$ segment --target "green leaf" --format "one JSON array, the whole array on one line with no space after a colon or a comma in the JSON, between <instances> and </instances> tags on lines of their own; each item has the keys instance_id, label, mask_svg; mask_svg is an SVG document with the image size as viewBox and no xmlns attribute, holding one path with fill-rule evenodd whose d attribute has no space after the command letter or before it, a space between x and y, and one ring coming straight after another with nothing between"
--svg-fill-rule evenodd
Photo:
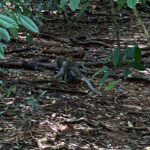
<instances>
[{"instance_id":1,"label":"green leaf","mask_svg":"<svg viewBox=\"0 0 150 150\"><path fill-rule=\"evenodd\" d=\"M102 86L107 79L109 75L109 70L107 70L104 75L102 79L100 81L100 86Z\"/></svg>"},{"instance_id":2,"label":"green leaf","mask_svg":"<svg viewBox=\"0 0 150 150\"><path fill-rule=\"evenodd\" d=\"M5 75L7 71L5 70L7 69L2 68L0 68L0 72L4 73Z\"/></svg>"},{"instance_id":3,"label":"green leaf","mask_svg":"<svg viewBox=\"0 0 150 150\"><path fill-rule=\"evenodd\" d=\"M85 11L89 5L89 2L86 2L86 3L82 5L81 9L77 15L77 21Z\"/></svg>"},{"instance_id":4,"label":"green leaf","mask_svg":"<svg viewBox=\"0 0 150 150\"><path fill-rule=\"evenodd\" d=\"M113 65L116 66L119 64L121 56L121 53L119 48L116 48L113 55Z\"/></svg>"},{"instance_id":5,"label":"green leaf","mask_svg":"<svg viewBox=\"0 0 150 150\"><path fill-rule=\"evenodd\" d=\"M124 75L124 79L128 79L127 78L130 73L130 66L128 66L125 68Z\"/></svg>"},{"instance_id":6,"label":"green leaf","mask_svg":"<svg viewBox=\"0 0 150 150\"><path fill-rule=\"evenodd\" d=\"M146 5L146 0L140 0L142 4Z\"/></svg>"},{"instance_id":7,"label":"green leaf","mask_svg":"<svg viewBox=\"0 0 150 150\"><path fill-rule=\"evenodd\" d=\"M0 58L3 59L4 59L5 55L4 57L4 50L2 45L0 43Z\"/></svg>"},{"instance_id":8,"label":"green leaf","mask_svg":"<svg viewBox=\"0 0 150 150\"><path fill-rule=\"evenodd\" d=\"M0 26L4 27L5 28L17 28L18 26L16 22L11 18L5 15L1 15L0 13Z\"/></svg>"},{"instance_id":9,"label":"green leaf","mask_svg":"<svg viewBox=\"0 0 150 150\"><path fill-rule=\"evenodd\" d=\"M26 33L27 40L31 43L33 40L32 34L29 32Z\"/></svg>"},{"instance_id":10,"label":"green leaf","mask_svg":"<svg viewBox=\"0 0 150 150\"><path fill-rule=\"evenodd\" d=\"M37 112L40 108L40 105L39 104L35 104L35 108Z\"/></svg>"},{"instance_id":11,"label":"green leaf","mask_svg":"<svg viewBox=\"0 0 150 150\"><path fill-rule=\"evenodd\" d=\"M41 26L43 26L43 23L38 17L34 16L32 17L35 22L36 22Z\"/></svg>"},{"instance_id":12,"label":"green leaf","mask_svg":"<svg viewBox=\"0 0 150 150\"><path fill-rule=\"evenodd\" d=\"M31 99L30 98L29 102L28 102L31 107L34 108L35 104L35 102Z\"/></svg>"},{"instance_id":13,"label":"green leaf","mask_svg":"<svg viewBox=\"0 0 150 150\"><path fill-rule=\"evenodd\" d=\"M69 6L73 12L74 11L77 9L80 2L80 0L70 0L69 2Z\"/></svg>"},{"instance_id":14,"label":"green leaf","mask_svg":"<svg viewBox=\"0 0 150 150\"><path fill-rule=\"evenodd\" d=\"M118 80L117 80L110 82L106 88L104 89L106 90L110 90L111 89L122 80L120 79Z\"/></svg>"},{"instance_id":15,"label":"green leaf","mask_svg":"<svg viewBox=\"0 0 150 150\"><path fill-rule=\"evenodd\" d=\"M10 36L7 30L3 28L0 27L0 41L2 39L6 41L6 42L10 41Z\"/></svg>"},{"instance_id":16,"label":"green leaf","mask_svg":"<svg viewBox=\"0 0 150 150\"><path fill-rule=\"evenodd\" d=\"M46 8L50 7L52 4L52 0L50 0L45 3Z\"/></svg>"},{"instance_id":17,"label":"green leaf","mask_svg":"<svg viewBox=\"0 0 150 150\"><path fill-rule=\"evenodd\" d=\"M133 47L126 47L125 49L126 59L133 59L134 58L135 48Z\"/></svg>"},{"instance_id":18,"label":"green leaf","mask_svg":"<svg viewBox=\"0 0 150 150\"><path fill-rule=\"evenodd\" d=\"M135 41L129 41L130 45L135 46L136 45Z\"/></svg>"},{"instance_id":19,"label":"green leaf","mask_svg":"<svg viewBox=\"0 0 150 150\"><path fill-rule=\"evenodd\" d=\"M60 7L63 8L68 2L68 0L61 0L60 3Z\"/></svg>"},{"instance_id":20,"label":"green leaf","mask_svg":"<svg viewBox=\"0 0 150 150\"><path fill-rule=\"evenodd\" d=\"M3 43L0 43L0 44L3 48L7 48L7 45Z\"/></svg>"},{"instance_id":21,"label":"green leaf","mask_svg":"<svg viewBox=\"0 0 150 150\"><path fill-rule=\"evenodd\" d=\"M110 69L106 66L103 66L100 70L95 73L94 74L92 77L93 78L101 73L102 73L109 70Z\"/></svg>"},{"instance_id":22,"label":"green leaf","mask_svg":"<svg viewBox=\"0 0 150 150\"><path fill-rule=\"evenodd\" d=\"M132 67L141 71L145 70L145 69L144 65L139 62L133 61L135 62L131 62L130 64Z\"/></svg>"},{"instance_id":23,"label":"green leaf","mask_svg":"<svg viewBox=\"0 0 150 150\"><path fill-rule=\"evenodd\" d=\"M18 36L19 28L10 28L9 30L11 34L12 35L14 36L12 37L17 37Z\"/></svg>"},{"instance_id":24,"label":"green leaf","mask_svg":"<svg viewBox=\"0 0 150 150\"><path fill-rule=\"evenodd\" d=\"M43 91L38 98L38 100L42 100L41 99L47 91Z\"/></svg>"},{"instance_id":25,"label":"green leaf","mask_svg":"<svg viewBox=\"0 0 150 150\"><path fill-rule=\"evenodd\" d=\"M27 29L32 32L39 33L39 31L37 27L33 21L28 17L27 16L19 15L19 19L22 25Z\"/></svg>"},{"instance_id":26,"label":"green leaf","mask_svg":"<svg viewBox=\"0 0 150 150\"><path fill-rule=\"evenodd\" d=\"M2 82L4 81L0 80L0 85L4 83Z\"/></svg>"},{"instance_id":27,"label":"green leaf","mask_svg":"<svg viewBox=\"0 0 150 150\"><path fill-rule=\"evenodd\" d=\"M113 55L113 52L111 52L105 57L104 62L104 64L108 62L112 59Z\"/></svg>"},{"instance_id":28,"label":"green leaf","mask_svg":"<svg viewBox=\"0 0 150 150\"><path fill-rule=\"evenodd\" d=\"M9 98L13 89L16 88L16 85L12 85L9 89L8 88L5 94L6 98Z\"/></svg>"},{"instance_id":29,"label":"green leaf","mask_svg":"<svg viewBox=\"0 0 150 150\"><path fill-rule=\"evenodd\" d=\"M124 5L124 0L117 0L118 8L119 11Z\"/></svg>"},{"instance_id":30,"label":"green leaf","mask_svg":"<svg viewBox=\"0 0 150 150\"><path fill-rule=\"evenodd\" d=\"M133 49L135 49L134 56L134 60L137 62L141 62L141 60L142 56L141 51L138 46L134 46L136 47Z\"/></svg>"},{"instance_id":31,"label":"green leaf","mask_svg":"<svg viewBox=\"0 0 150 150\"><path fill-rule=\"evenodd\" d=\"M129 121L128 120L128 125L129 127L133 127L133 124Z\"/></svg>"},{"instance_id":32,"label":"green leaf","mask_svg":"<svg viewBox=\"0 0 150 150\"><path fill-rule=\"evenodd\" d=\"M18 23L19 25L18 20L18 19L17 15L6 10L6 14L9 15L16 23L18 28Z\"/></svg>"},{"instance_id":33,"label":"green leaf","mask_svg":"<svg viewBox=\"0 0 150 150\"><path fill-rule=\"evenodd\" d=\"M33 96L29 96L28 99L30 101L35 101L37 99Z\"/></svg>"},{"instance_id":34,"label":"green leaf","mask_svg":"<svg viewBox=\"0 0 150 150\"><path fill-rule=\"evenodd\" d=\"M137 0L127 0L127 3L128 7L133 8L136 6Z\"/></svg>"},{"instance_id":35,"label":"green leaf","mask_svg":"<svg viewBox=\"0 0 150 150\"><path fill-rule=\"evenodd\" d=\"M6 112L7 111L0 111L0 116Z\"/></svg>"},{"instance_id":36,"label":"green leaf","mask_svg":"<svg viewBox=\"0 0 150 150\"><path fill-rule=\"evenodd\" d=\"M4 4L5 3L0 2L0 8L2 8Z\"/></svg>"}]
</instances>

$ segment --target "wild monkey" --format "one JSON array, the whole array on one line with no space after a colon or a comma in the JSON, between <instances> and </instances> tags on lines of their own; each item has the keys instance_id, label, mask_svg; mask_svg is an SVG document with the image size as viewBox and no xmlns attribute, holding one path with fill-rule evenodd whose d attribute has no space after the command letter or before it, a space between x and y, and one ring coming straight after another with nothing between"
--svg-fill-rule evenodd
<instances>
[{"instance_id":1,"label":"wild monkey","mask_svg":"<svg viewBox=\"0 0 150 150\"><path fill-rule=\"evenodd\" d=\"M84 80L92 91L97 94L100 95L102 95L99 91L94 88L89 80L84 74L79 71L77 64L72 61L71 59L63 57L63 56L59 57L58 56L57 62L57 66L59 69L59 71L55 77L56 80L61 77L62 77L63 80L66 79L69 81L73 81L74 80L78 77L83 78Z\"/></svg>"}]
</instances>

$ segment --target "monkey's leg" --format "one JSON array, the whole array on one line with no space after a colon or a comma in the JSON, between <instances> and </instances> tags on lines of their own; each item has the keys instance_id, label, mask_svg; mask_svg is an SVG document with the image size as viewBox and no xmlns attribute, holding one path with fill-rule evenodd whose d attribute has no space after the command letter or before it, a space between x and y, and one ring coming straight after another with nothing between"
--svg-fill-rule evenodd
<instances>
[{"instance_id":1,"label":"monkey's leg","mask_svg":"<svg viewBox=\"0 0 150 150\"><path fill-rule=\"evenodd\" d=\"M66 71L67 63L65 60L62 64L62 65L59 71L55 77L55 79L59 79L60 77L65 78Z\"/></svg>"},{"instance_id":2,"label":"monkey's leg","mask_svg":"<svg viewBox=\"0 0 150 150\"><path fill-rule=\"evenodd\" d=\"M77 76L77 75L73 69L69 69L67 72L66 79L68 82L74 82L76 80Z\"/></svg>"}]
</instances>

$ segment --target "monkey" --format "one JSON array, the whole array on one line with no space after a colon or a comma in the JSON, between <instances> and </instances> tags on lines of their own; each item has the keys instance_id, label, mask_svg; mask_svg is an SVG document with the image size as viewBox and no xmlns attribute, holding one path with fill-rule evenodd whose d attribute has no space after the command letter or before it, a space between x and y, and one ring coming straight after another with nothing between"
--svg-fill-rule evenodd
<instances>
[{"instance_id":1,"label":"monkey","mask_svg":"<svg viewBox=\"0 0 150 150\"><path fill-rule=\"evenodd\" d=\"M61 76L63 80L68 79L66 80L73 81L78 77L83 78L84 80L92 91L97 94L100 95L102 95L101 92L100 92L94 88L89 80L84 74L79 71L77 64L73 62L70 58L66 58L62 56L61 56L57 58L57 66L59 70L59 71L55 77L56 80L60 78Z\"/></svg>"}]
</instances>

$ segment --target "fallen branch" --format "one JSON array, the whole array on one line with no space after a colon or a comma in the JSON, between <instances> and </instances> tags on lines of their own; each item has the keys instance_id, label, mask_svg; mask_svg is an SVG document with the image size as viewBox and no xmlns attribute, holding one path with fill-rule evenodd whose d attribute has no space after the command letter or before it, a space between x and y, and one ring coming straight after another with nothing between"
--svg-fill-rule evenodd
<instances>
[{"instance_id":1,"label":"fallen branch","mask_svg":"<svg viewBox=\"0 0 150 150\"><path fill-rule=\"evenodd\" d=\"M109 44L105 43L101 41L89 40L84 41L72 40L71 43L74 44L80 45L84 45L88 46L93 44L94 45L103 45L107 47L113 47Z\"/></svg>"},{"instance_id":2,"label":"fallen branch","mask_svg":"<svg viewBox=\"0 0 150 150\"><path fill-rule=\"evenodd\" d=\"M128 130L136 130L138 131L143 130L149 130L149 127L122 127Z\"/></svg>"},{"instance_id":3,"label":"fallen branch","mask_svg":"<svg viewBox=\"0 0 150 150\"><path fill-rule=\"evenodd\" d=\"M43 50L43 53L46 54L52 54L61 55L65 55L67 57L71 57L69 56L76 58L83 58L85 54L86 53L82 50L73 50L59 49L55 49L53 50Z\"/></svg>"},{"instance_id":4,"label":"fallen branch","mask_svg":"<svg viewBox=\"0 0 150 150\"><path fill-rule=\"evenodd\" d=\"M82 117L77 119L77 118L74 117L70 119L65 119L64 122L70 123L74 123L85 122L90 126L96 128L100 126L104 128L105 129L109 130L110 131L118 131L116 130L115 130L109 127L103 123L97 121L96 123L96 121L92 121L86 118Z\"/></svg>"},{"instance_id":5,"label":"fallen branch","mask_svg":"<svg viewBox=\"0 0 150 150\"><path fill-rule=\"evenodd\" d=\"M9 54L16 53L26 52L30 51L37 50L35 47L31 47L27 46L27 47L17 49L9 51L5 51L5 54Z\"/></svg>"},{"instance_id":6,"label":"fallen branch","mask_svg":"<svg viewBox=\"0 0 150 150\"><path fill-rule=\"evenodd\" d=\"M50 140L51 142L51 140L46 138L41 138L43 139L36 139L37 144L39 148L39 150L55 150L60 149L64 147L65 147L65 143L64 142L60 142L59 144L51 146L52 145L48 145L44 146L46 144L42 144L42 142L48 142Z\"/></svg>"},{"instance_id":7,"label":"fallen branch","mask_svg":"<svg viewBox=\"0 0 150 150\"><path fill-rule=\"evenodd\" d=\"M1 61L0 62L0 67L3 68L11 68L9 69L13 68L22 69L20 68L24 69L22 68L29 70L43 71L41 70L43 70L42 66L43 67L50 70L56 71L57 69L56 65L48 63L42 63L31 60L28 61L24 60L25 61L15 62Z\"/></svg>"},{"instance_id":8,"label":"fallen branch","mask_svg":"<svg viewBox=\"0 0 150 150\"><path fill-rule=\"evenodd\" d=\"M76 93L85 95L86 94L87 96L87 92L82 91L74 89L70 90L72 89L64 89L52 87L42 87L38 86L40 87L36 86L33 88L38 89L39 89L47 91L58 91L56 92L60 91L58 92L72 93Z\"/></svg>"},{"instance_id":9,"label":"fallen branch","mask_svg":"<svg viewBox=\"0 0 150 150\"><path fill-rule=\"evenodd\" d=\"M38 34L41 38L48 39L52 39L52 40L64 43L68 43L68 42L61 39L57 38L56 37L49 34L44 33L40 33Z\"/></svg>"},{"instance_id":10,"label":"fallen branch","mask_svg":"<svg viewBox=\"0 0 150 150\"><path fill-rule=\"evenodd\" d=\"M138 81L142 80L148 82L150 82L150 78L148 77L143 76L129 75L127 79L125 80L133 80ZM123 80L124 76L123 75L111 74L110 75L111 77L115 77L122 78Z\"/></svg>"}]
</instances>

